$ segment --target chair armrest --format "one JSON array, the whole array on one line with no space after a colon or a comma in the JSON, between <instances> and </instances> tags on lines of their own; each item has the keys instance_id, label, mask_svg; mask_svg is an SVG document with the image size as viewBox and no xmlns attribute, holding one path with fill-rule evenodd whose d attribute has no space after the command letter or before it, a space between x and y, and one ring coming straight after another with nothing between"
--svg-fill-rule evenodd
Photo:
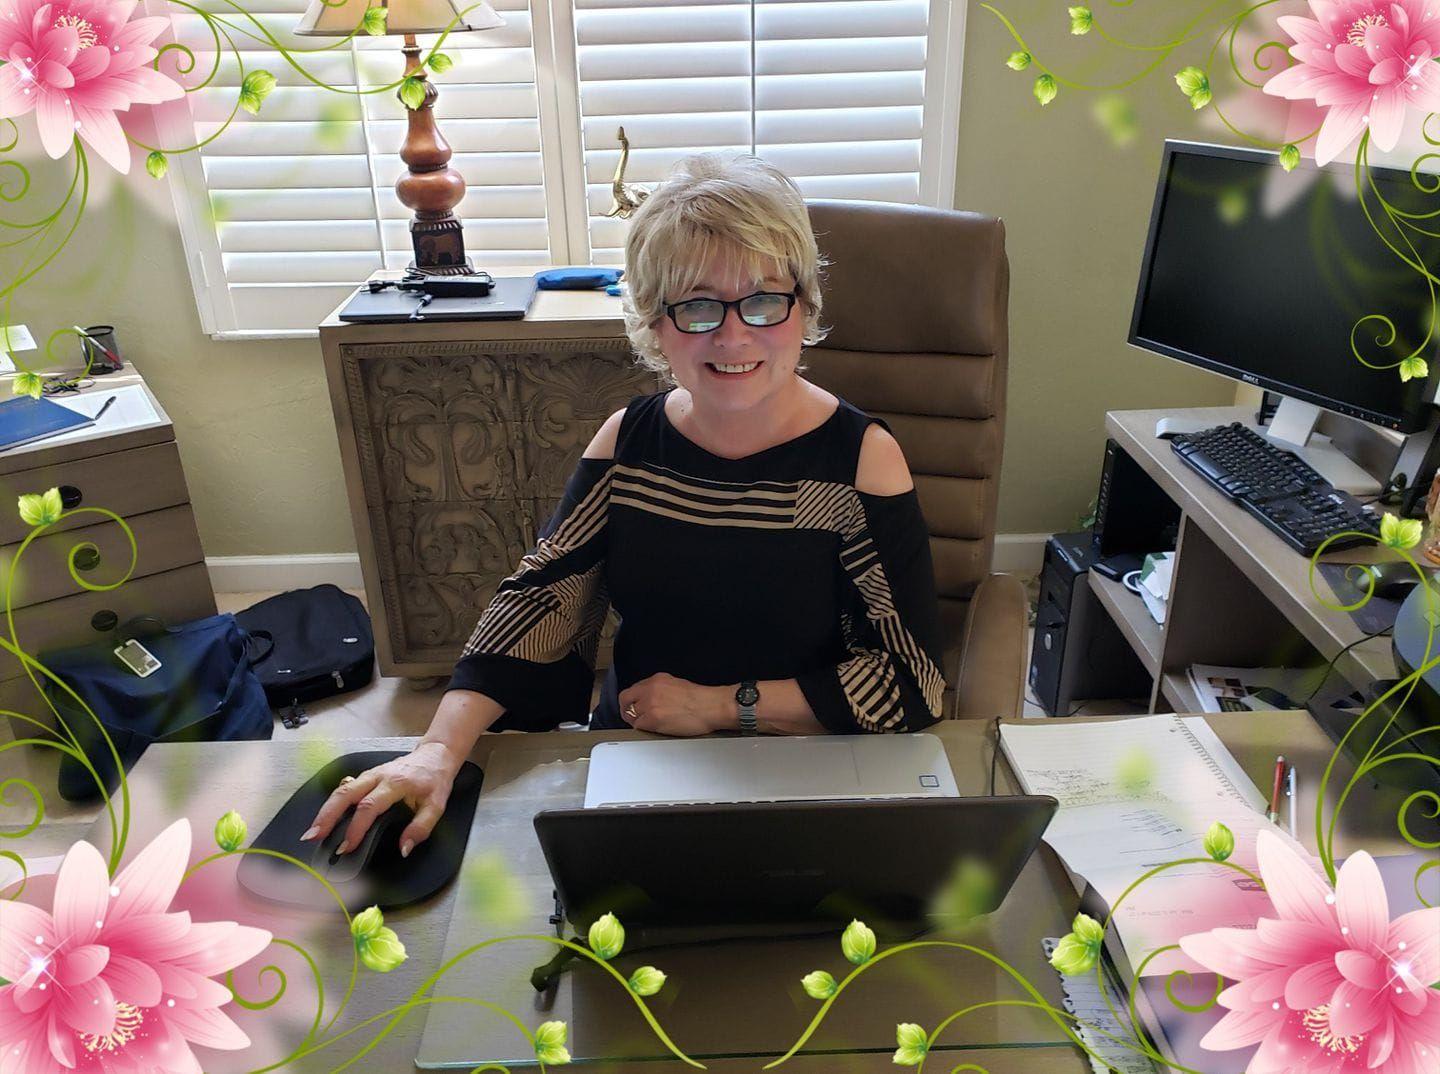
<instances>
[{"instance_id":1,"label":"chair armrest","mask_svg":"<svg viewBox=\"0 0 1440 1074\"><path fill-rule=\"evenodd\" d=\"M1018 717L1022 715L1027 663L1025 640L1028 618L1028 600L1023 583L1014 575L992 574L977 587L969 605L958 669L954 718Z\"/></svg>"}]
</instances>

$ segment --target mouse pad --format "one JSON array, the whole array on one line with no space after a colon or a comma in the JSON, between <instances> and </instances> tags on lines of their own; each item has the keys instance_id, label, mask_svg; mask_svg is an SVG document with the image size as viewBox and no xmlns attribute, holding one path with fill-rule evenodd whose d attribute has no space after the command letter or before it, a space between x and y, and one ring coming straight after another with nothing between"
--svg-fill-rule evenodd
<instances>
[{"instance_id":1,"label":"mouse pad","mask_svg":"<svg viewBox=\"0 0 1440 1074\"><path fill-rule=\"evenodd\" d=\"M350 913L375 905L386 911L430 898L457 874L470 831L483 779L482 769L467 761L458 773L445 810L429 838L415 847L408 858L400 857L399 836L414 815L407 805L397 804L374 823L385 826L367 864L360 868L356 857L364 846L333 862L324 840L303 843L299 840L342 777L356 774L404 755L406 751L364 751L340 756L296 790L252 843L254 849L282 852L308 865L333 885ZM313 876L290 862L258 853L244 855L236 873L241 886L256 896L277 903L312 908L326 900L323 888Z\"/></svg>"},{"instance_id":2,"label":"mouse pad","mask_svg":"<svg viewBox=\"0 0 1440 1074\"><path fill-rule=\"evenodd\" d=\"M1383 598L1373 594L1369 601L1359 608L1349 613L1358 628L1366 633L1377 633L1391 628L1395 625L1403 600ZM1319 563L1319 571L1339 601L1347 605L1359 602L1364 596L1364 589L1346 575L1348 564L1330 563Z\"/></svg>"}]
</instances>

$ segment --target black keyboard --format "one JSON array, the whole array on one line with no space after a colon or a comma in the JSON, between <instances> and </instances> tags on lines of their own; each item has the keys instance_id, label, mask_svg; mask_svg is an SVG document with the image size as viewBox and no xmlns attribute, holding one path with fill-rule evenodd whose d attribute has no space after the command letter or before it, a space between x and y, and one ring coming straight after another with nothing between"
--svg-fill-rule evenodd
<instances>
[{"instance_id":1,"label":"black keyboard","mask_svg":"<svg viewBox=\"0 0 1440 1074\"><path fill-rule=\"evenodd\" d=\"M1309 556L1331 535L1353 530L1357 533L1330 542L1326 551L1340 549L1366 542L1365 534L1379 536L1379 518L1363 508L1358 500L1333 486L1292 452L1284 451L1248 427L1235 423L1172 438L1171 448L1210 483L1266 525L1295 550Z\"/></svg>"}]
</instances>

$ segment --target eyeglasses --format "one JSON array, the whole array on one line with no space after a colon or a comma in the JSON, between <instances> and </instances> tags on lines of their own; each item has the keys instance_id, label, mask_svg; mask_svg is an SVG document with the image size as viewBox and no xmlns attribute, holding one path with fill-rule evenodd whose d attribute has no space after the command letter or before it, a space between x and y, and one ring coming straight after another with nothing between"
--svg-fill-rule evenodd
<instances>
[{"instance_id":1,"label":"eyeglasses","mask_svg":"<svg viewBox=\"0 0 1440 1074\"><path fill-rule=\"evenodd\" d=\"M789 317L797 298L795 293L759 292L731 301L703 298L667 305L665 310L678 330L687 334L700 334L715 331L720 327L730 308L735 307L743 323L753 327L769 327L784 323Z\"/></svg>"}]
</instances>

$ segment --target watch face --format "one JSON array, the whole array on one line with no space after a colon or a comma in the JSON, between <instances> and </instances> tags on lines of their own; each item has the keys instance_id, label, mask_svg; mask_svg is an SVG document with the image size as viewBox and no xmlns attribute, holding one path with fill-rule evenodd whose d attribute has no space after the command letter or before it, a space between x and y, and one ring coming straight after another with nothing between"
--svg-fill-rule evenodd
<instances>
[{"instance_id":1,"label":"watch face","mask_svg":"<svg viewBox=\"0 0 1440 1074\"><path fill-rule=\"evenodd\" d=\"M753 705L758 701L759 695L757 687L751 684L742 684L737 691L736 696L737 703L743 706L748 706Z\"/></svg>"}]
</instances>

